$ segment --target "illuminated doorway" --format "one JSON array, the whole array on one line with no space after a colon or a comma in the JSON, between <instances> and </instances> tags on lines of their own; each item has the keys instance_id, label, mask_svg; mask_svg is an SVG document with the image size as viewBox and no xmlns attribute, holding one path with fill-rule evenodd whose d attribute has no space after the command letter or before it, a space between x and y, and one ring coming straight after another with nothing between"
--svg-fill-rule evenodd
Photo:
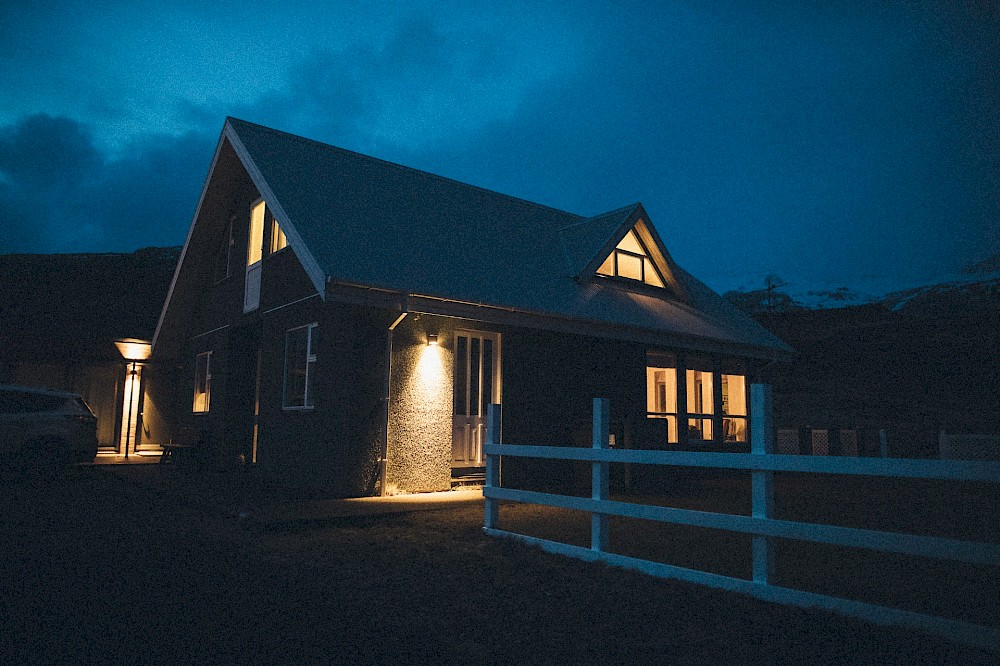
<instances>
[{"instance_id":1,"label":"illuminated doorway","mask_svg":"<svg viewBox=\"0 0 1000 666\"><path fill-rule=\"evenodd\" d=\"M500 403L501 393L500 360L500 334L459 330L456 334L454 372L454 394L452 460L452 469L475 467L485 466L482 448L485 432L487 406L492 403Z\"/></svg>"},{"instance_id":2,"label":"illuminated doorway","mask_svg":"<svg viewBox=\"0 0 1000 666\"><path fill-rule=\"evenodd\" d=\"M115 345L124 360L124 380L122 386L121 418L118 429L118 440L112 451L123 455L127 458L132 454L140 453L143 403L143 372L146 368L145 361L150 357L151 345L149 341L131 338L125 338L115 341Z\"/></svg>"}]
</instances>

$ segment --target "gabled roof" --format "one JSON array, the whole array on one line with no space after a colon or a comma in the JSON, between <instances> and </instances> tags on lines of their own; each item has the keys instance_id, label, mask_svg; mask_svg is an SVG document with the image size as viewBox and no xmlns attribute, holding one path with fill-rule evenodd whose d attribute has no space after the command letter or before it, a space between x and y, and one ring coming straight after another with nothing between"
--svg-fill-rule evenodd
<instances>
[{"instance_id":1,"label":"gabled roof","mask_svg":"<svg viewBox=\"0 0 1000 666\"><path fill-rule=\"evenodd\" d=\"M604 330L609 326L663 336L663 345L701 339L734 344L760 356L789 351L787 346L674 264L640 204L587 218L228 117L223 133L288 237L289 243L321 295L337 284L366 286L399 293L578 321L584 328L590 321ZM677 290L674 297L612 286L587 276L639 219L650 235L642 241L655 244Z\"/></svg>"},{"instance_id":2,"label":"gabled roof","mask_svg":"<svg viewBox=\"0 0 1000 666\"><path fill-rule=\"evenodd\" d=\"M678 269L653 226L647 223L649 217L640 202L626 207L577 222L559 231L574 270L579 264L579 269L574 275L579 282L586 282L593 278L597 270L628 232L634 230L643 246L647 250L652 261L670 289L671 296L682 301L687 301L685 289L676 276Z\"/></svg>"},{"instance_id":3,"label":"gabled roof","mask_svg":"<svg viewBox=\"0 0 1000 666\"><path fill-rule=\"evenodd\" d=\"M617 234L634 216L640 204L636 203L631 205L574 222L560 230L560 237L563 243L570 269L570 274L576 277L583 276L588 266L607 255L611 251L607 246ZM611 249L619 241L611 243Z\"/></svg>"}]
</instances>

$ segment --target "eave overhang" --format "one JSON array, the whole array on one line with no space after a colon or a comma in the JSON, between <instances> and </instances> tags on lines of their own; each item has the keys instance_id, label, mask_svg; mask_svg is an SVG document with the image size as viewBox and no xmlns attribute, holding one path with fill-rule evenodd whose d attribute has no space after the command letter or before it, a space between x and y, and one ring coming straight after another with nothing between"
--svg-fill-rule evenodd
<instances>
[{"instance_id":1,"label":"eave overhang","mask_svg":"<svg viewBox=\"0 0 1000 666\"><path fill-rule=\"evenodd\" d=\"M512 307L458 300L439 296L416 294L330 279L327 283L327 301L379 307L394 312L407 312L442 316L487 323L631 342L657 347L676 348L697 352L727 355L772 362L790 360L794 352L748 344L743 342L698 336L669 331L659 331L605 321L573 317L550 312L534 311Z\"/></svg>"}]
</instances>

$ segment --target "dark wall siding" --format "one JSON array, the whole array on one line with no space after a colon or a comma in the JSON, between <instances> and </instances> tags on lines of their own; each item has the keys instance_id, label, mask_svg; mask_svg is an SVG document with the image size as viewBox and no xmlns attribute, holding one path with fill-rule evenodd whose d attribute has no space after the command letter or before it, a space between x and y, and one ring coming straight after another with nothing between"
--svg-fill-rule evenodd
<instances>
[{"instance_id":1,"label":"dark wall siding","mask_svg":"<svg viewBox=\"0 0 1000 666\"><path fill-rule=\"evenodd\" d=\"M353 496L368 494L372 487L382 429L382 382L384 362L384 335L386 314L357 306L323 303L316 298L274 312L265 317L262 335L262 351L260 437L257 458L260 469L294 485L322 487L335 494ZM287 330L313 322L317 323L318 346L314 385L315 405L312 410L289 410L282 407L285 363L285 338Z\"/></svg>"},{"instance_id":2,"label":"dark wall siding","mask_svg":"<svg viewBox=\"0 0 1000 666\"><path fill-rule=\"evenodd\" d=\"M645 413L645 348L635 344L530 330L508 331L504 338L504 435L512 441L543 445L565 445L590 439L593 397L608 397L611 401L611 419L619 421Z\"/></svg>"},{"instance_id":3,"label":"dark wall siding","mask_svg":"<svg viewBox=\"0 0 1000 666\"><path fill-rule=\"evenodd\" d=\"M523 329L508 331L504 336L503 361L503 440L510 443L555 446L589 446L591 442L592 406L594 397L605 397L611 400L612 429L620 443L627 419L632 428L645 416L645 348L636 344ZM589 467L557 461L508 459L504 463L504 484L526 487L567 487L589 478Z\"/></svg>"}]
</instances>

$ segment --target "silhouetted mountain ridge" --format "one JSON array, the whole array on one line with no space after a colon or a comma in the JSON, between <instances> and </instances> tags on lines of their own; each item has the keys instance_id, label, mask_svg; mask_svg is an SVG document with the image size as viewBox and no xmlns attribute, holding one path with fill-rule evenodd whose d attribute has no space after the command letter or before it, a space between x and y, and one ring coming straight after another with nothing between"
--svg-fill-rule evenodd
<instances>
[{"instance_id":1,"label":"silhouetted mountain ridge","mask_svg":"<svg viewBox=\"0 0 1000 666\"><path fill-rule=\"evenodd\" d=\"M123 337L152 338L181 247L168 248L143 248L132 253L78 254L16 254L0 255L0 341L3 345L0 354L16 354L21 357L34 345L82 350L107 347L110 340Z\"/></svg>"}]
</instances>

